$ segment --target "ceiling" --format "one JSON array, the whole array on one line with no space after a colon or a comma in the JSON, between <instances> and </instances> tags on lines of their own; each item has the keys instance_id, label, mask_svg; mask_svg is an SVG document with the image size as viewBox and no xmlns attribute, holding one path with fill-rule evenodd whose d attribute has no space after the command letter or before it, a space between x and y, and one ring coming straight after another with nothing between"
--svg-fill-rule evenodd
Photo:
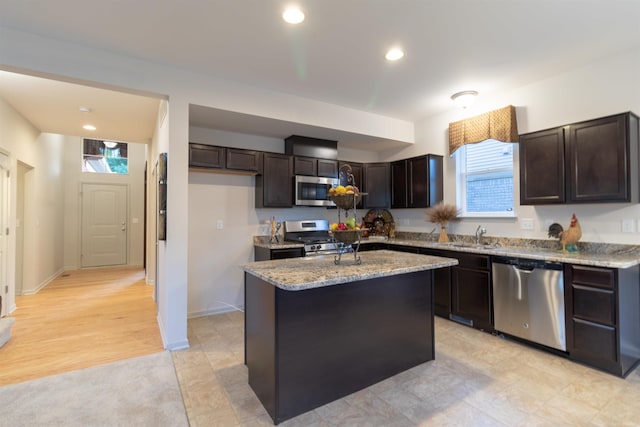
<instances>
[{"instance_id":1,"label":"ceiling","mask_svg":"<svg viewBox=\"0 0 640 427\"><path fill-rule=\"evenodd\" d=\"M53 8L49 0L0 0L0 25L27 32L102 49L122 55L175 66L243 84L409 121L414 121L455 108L449 96L456 91L475 89L484 97L556 75L570 69L640 46L640 1L636 0L395 0L310 0L298 2L306 14L306 20L297 27L284 23L280 16L287 2L278 0L154 0L90 2L83 0L57 0ZM1 82L6 78L0 75L0 93L43 131L55 131L54 122L62 126L65 114L76 121L80 97L62 111L61 104L68 97L55 92L46 102L47 84L41 81L23 86L18 93ZM255 133L268 128L263 119L240 114L232 117L235 132ZM106 125L123 129L121 140L150 138L149 131L141 128L152 109L156 115L158 99L146 104L140 100L146 119L137 121L143 135L133 134L129 137L124 125ZM201 110L198 125L217 128L230 113L217 110ZM397 45L404 49L406 57L395 63L387 62L383 57L386 50ZM85 96L94 103L110 97L109 91L87 88ZM274 121L272 133L280 134L293 124ZM99 110L115 120L118 114L106 107L95 108L96 118ZM61 83L50 82L52 91L65 90ZM113 98L104 102L131 105ZM135 111L118 111L129 117L135 116ZM315 129L319 134L331 130Z\"/></svg>"}]
</instances>

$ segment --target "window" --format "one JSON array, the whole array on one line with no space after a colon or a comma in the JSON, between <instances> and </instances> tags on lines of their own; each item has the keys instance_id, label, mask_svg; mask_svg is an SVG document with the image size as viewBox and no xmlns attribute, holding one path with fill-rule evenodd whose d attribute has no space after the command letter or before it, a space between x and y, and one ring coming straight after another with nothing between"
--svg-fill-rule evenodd
<instances>
[{"instance_id":1,"label":"window","mask_svg":"<svg viewBox=\"0 0 640 427\"><path fill-rule=\"evenodd\" d=\"M490 139L479 143L463 145L454 154L456 161L457 202L463 216L514 216L513 151L513 144Z\"/></svg>"},{"instance_id":2,"label":"window","mask_svg":"<svg viewBox=\"0 0 640 427\"><path fill-rule=\"evenodd\" d=\"M82 172L103 173L128 174L128 143L89 139L83 139L83 153Z\"/></svg>"}]
</instances>

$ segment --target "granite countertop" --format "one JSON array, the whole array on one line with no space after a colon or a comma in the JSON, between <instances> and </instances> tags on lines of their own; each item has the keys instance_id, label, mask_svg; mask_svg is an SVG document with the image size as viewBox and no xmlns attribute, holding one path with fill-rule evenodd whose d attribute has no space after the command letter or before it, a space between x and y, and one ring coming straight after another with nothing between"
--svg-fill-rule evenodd
<instances>
[{"instance_id":1,"label":"granite countertop","mask_svg":"<svg viewBox=\"0 0 640 427\"><path fill-rule=\"evenodd\" d=\"M564 263L594 266L614 268L628 268L640 264L640 252L632 247L616 252L593 251L589 252L582 251L575 253L567 252L541 247L528 247L510 246L506 247L493 245L477 245L470 243L443 243L424 241L396 239L389 239L386 243L407 246L436 249L501 256L516 257Z\"/></svg>"},{"instance_id":2,"label":"granite countertop","mask_svg":"<svg viewBox=\"0 0 640 427\"><path fill-rule=\"evenodd\" d=\"M562 253L556 240L535 240L504 238L485 238L484 241L489 244L475 245L471 236L454 236L451 243L440 243L429 239L433 236L423 233L397 233L398 237L383 240L377 239L363 239L361 245L377 243L384 243L396 245L492 255L501 256L517 257L582 265L613 268L629 268L640 264L640 246L634 245L599 244L579 242L580 251L576 253ZM254 244L272 249L302 247L301 243L284 242L271 244L267 240L254 237Z\"/></svg>"},{"instance_id":3,"label":"granite countertop","mask_svg":"<svg viewBox=\"0 0 640 427\"><path fill-rule=\"evenodd\" d=\"M390 251L390 249L357 253L361 260L361 265L355 264L353 254L344 254L340 265L334 264L334 255L307 257L245 263L240 266L243 270L273 285L285 290L294 291L348 283L351 282L446 267L458 264L456 259Z\"/></svg>"}]
</instances>

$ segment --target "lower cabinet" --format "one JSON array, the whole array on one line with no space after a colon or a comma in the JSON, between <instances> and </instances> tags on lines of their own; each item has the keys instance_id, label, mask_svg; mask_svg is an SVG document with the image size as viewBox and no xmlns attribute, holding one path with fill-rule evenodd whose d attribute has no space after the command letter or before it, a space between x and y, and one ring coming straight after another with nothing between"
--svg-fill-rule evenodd
<instances>
[{"instance_id":1,"label":"lower cabinet","mask_svg":"<svg viewBox=\"0 0 640 427\"><path fill-rule=\"evenodd\" d=\"M565 290L567 345L567 350L571 359L623 377L640 361L640 276L638 266L627 269L616 269L566 264L564 273L565 279Z\"/></svg>"},{"instance_id":2,"label":"lower cabinet","mask_svg":"<svg viewBox=\"0 0 640 427\"><path fill-rule=\"evenodd\" d=\"M456 266L451 267L451 318L468 324L474 328L493 332L493 312L490 261L490 257L486 255L458 252L451 256L457 258L460 263Z\"/></svg>"},{"instance_id":3,"label":"lower cabinet","mask_svg":"<svg viewBox=\"0 0 640 427\"><path fill-rule=\"evenodd\" d=\"M254 246L254 261L261 261L289 258L304 257L304 248L301 247L297 248L291 248L271 249L259 246Z\"/></svg>"},{"instance_id":4,"label":"lower cabinet","mask_svg":"<svg viewBox=\"0 0 640 427\"><path fill-rule=\"evenodd\" d=\"M451 311L451 267L446 267L433 270L434 298L434 313L439 316L449 319ZM444 251L421 248L419 253L427 255L446 257L453 258L457 258L453 253Z\"/></svg>"}]
</instances>

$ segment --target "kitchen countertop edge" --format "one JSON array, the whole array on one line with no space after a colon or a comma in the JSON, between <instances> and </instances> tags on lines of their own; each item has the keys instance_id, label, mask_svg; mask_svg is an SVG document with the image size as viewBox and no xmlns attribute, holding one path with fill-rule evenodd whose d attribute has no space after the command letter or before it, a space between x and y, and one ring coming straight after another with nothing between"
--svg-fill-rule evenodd
<instances>
[{"instance_id":1,"label":"kitchen countertop edge","mask_svg":"<svg viewBox=\"0 0 640 427\"><path fill-rule=\"evenodd\" d=\"M355 264L353 254L343 254L341 264L336 265L334 261L334 255L294 258L246 263L239 265L243 270L281 289L289 291L297 291L334 285L340 285L352 282L372 279L376 278L410 273L457 265L458 261L454 259L427 255L395 252L388 250L362 252L357 255L362 259L362 264Z\"/></svg>"}]
</instances>

